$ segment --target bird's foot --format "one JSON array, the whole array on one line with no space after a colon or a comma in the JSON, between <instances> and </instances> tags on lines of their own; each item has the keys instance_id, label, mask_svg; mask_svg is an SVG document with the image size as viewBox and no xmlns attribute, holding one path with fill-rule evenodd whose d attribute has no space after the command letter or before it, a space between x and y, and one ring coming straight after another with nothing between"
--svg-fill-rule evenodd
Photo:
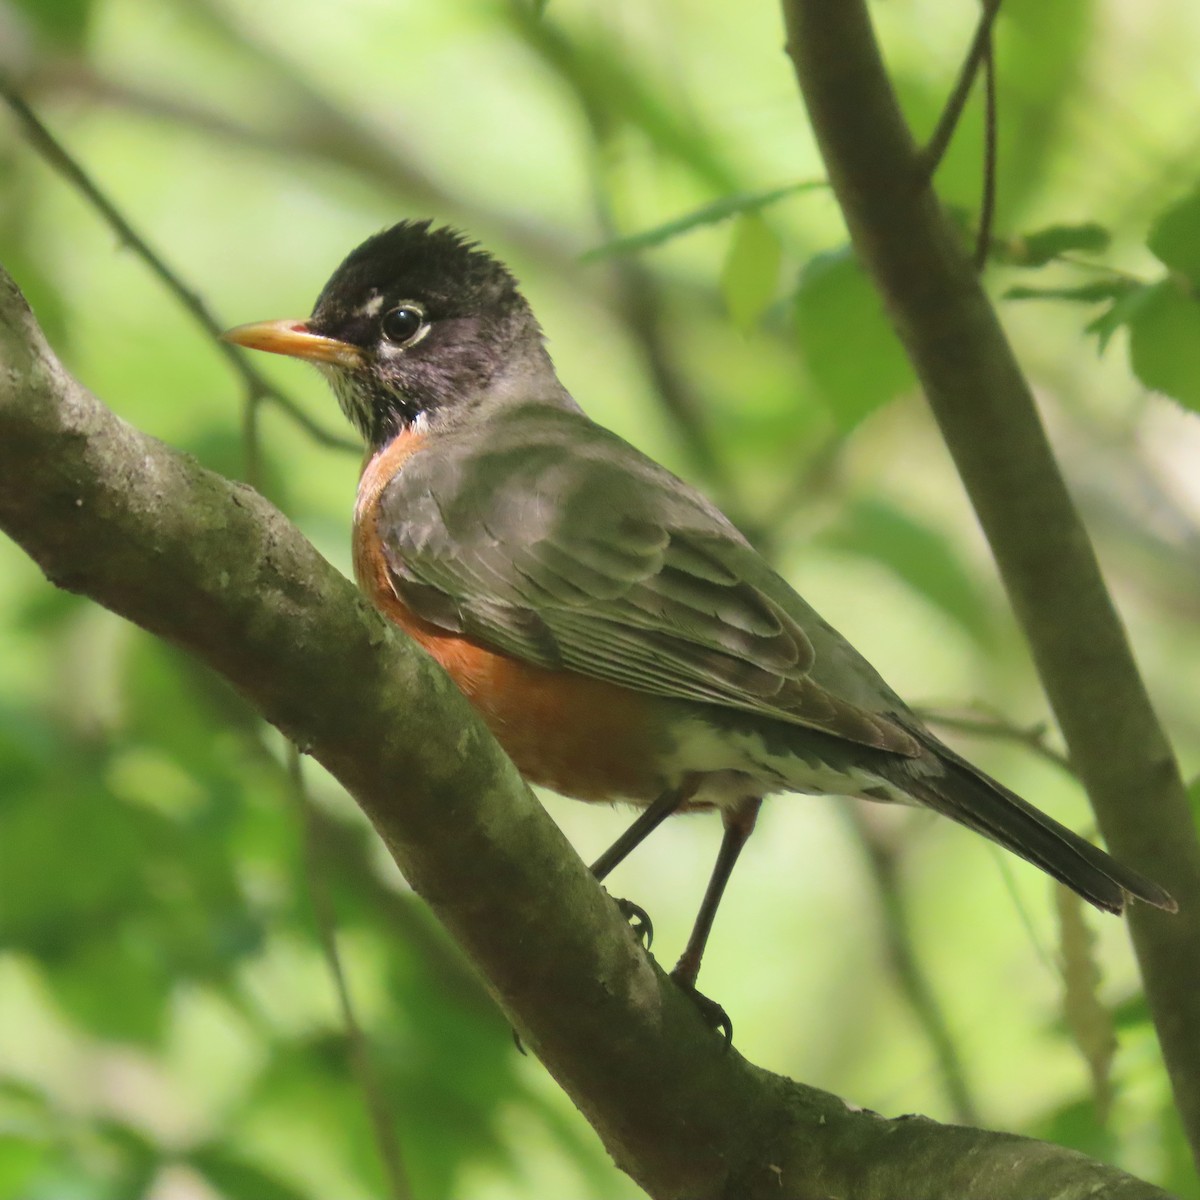
<instances>
[{"instance_id":1,"label":"bird's foot","mask_svg":"<svg viewBox=\"0 0 1200 1200\"><path fill-rule=\"evenodd\" d=\"M722 1006L699 991L691 980L677 968L671 972L670 977L679 989L684 992L697 1008L705 1021L714 1032L720 1033L727 1049L732 1043L732 1021Z\"/></svg>"},{"instance_id":2,"label":"bird's foot","mask_svg":"<svg viewBox=\"0 0 1200 1200\"><path fill-rule=\"evenodd\" d=\"M614 897L614 901L622 915L630 925L638 940L646 950L650 950L653 940L653 924L647 912L638 905L626 899Z\"/></svg>"}]
</instances>

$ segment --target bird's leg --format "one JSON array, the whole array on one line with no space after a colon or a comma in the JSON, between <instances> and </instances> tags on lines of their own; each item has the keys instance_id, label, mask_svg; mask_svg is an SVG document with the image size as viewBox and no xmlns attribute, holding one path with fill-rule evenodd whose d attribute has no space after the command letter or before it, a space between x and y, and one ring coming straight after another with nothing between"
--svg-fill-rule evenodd
<instances>
[{"instance_id":1,"label":"bird's leg","mask_svg":"<svg viewBox=\"0 0 1200 1200\"><path fill-rule=\"evenodd\" d=\"M668 790L642 811L632 824L591 866L590 870L597 881L601 881L639 845L668 817L678 810L697 790L700 781L698 776L688 776L678 788Z\"/></svg>"},{"instance_id":2,"label":"bird's leg","mask_svg":"<svg viewBox=\"0 0 1200 1200\"><path fill-rule=\"evenodd\" d=\"M723 811L724 834L717 858L687 944L671 975L672 979L692 997L713 1028L724 1032L727 1041L732 1039L732 1023L721 1006L700 993L695 986L707 941L726 886L738 858L755 825L762 801L760 796L746 798L733 808Z\"/></svg>"},{"instance_id":3,"label":"bird's leg","mask_svg":"<svg viewBox=\"0 0 1200 1200\"><path fill-rule=\"evenodd\" d=\"M632 824L589 868L597 881L601 881L660 825L668 817L674 813L692 797L700 785L700 776L687 776L679 787L667 790L642 812ZM628 900L614 898L623 915L631 922L639 938L649 949L653 936L653 925L645 910Z\"/></svg>"}]
</instances>

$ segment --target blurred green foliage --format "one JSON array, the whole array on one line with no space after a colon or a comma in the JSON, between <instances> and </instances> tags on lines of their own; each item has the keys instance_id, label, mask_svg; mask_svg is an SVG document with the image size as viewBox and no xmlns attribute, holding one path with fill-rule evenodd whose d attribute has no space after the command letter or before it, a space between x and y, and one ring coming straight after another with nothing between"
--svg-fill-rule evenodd
<instances>
[{"instance_id":1,"label":"blurred green foliage","mask_svg":"<svg viewBox=\"0 0 1200 1200\"><path fill-rule=\"evenodd\" d=\"M462 0L322 5L309 0L8 0L0 4L4 70L132 222L229 322L303 313L337 261L366 234L401 217L429 215L467 228L515 267L541 317L562 375L593 415L706 488L747 526L796 584L913 702L963 710L999 736L964 741L964 749L1057 816L1084 827L1088 812L1071 778L1027 747L1046 712L976 529L878 299L851 255L806 126L772 6ZM358 1018L415 1199L635 1195L536 1063L520 1056L477 978L396 873L347 799L315 768L298 796L283 747L225 686L171 650L48 585L13 545L0 543L0 1200L365 1197L385 1194L378 1142L314 921L313 889L327 892ZM998 213L989 282L1040 397L1163 713L1193 775L1200 755L1194 684L1200 610L1200 434L1186 408L1200 408L1200 202L1196 201L1194 59L1200 14L1189 2L1007 0L996 30L1000 125ZM787 799L770 806L723 912L704 973L750 1058L879 1110L963 1117L1049 1137L1151 1177L1182 1196L1199 1197L1120 924L1092 916L1097 1001L1119 1039L1108 1119L1101 1121L1064 1013L1058 920L1043 878L1020 865L1001 871L980 840L919 815L870 810L905 893L909 935L961 1061L948 1063L885 950L884 886L836 803ZM0 252L69 367L124 417L231 475L251 474L330 559L345 568L356 458L317 446L277 408L258 410L259 455L248 456L240 385L160 285L5 123L0 125ZM875 7L888 59L918 138L931 131L970 36L977 5L908 0ZM717 831L700 818L666 828L621 871L618 887L650 908L667 958L681 942L715 849ZM981 184L982 121L972 101L936 181L972 238ZM587 858L627 818L546 798ZM339 421L321 382L287 363L265 366L326 429Z\"/></svg>"}]
</instances>

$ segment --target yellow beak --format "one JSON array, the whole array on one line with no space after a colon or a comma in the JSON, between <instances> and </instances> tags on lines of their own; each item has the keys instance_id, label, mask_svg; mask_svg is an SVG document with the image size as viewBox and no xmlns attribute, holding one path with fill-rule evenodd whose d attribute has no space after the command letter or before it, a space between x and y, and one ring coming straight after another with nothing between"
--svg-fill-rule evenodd
<instances>
[{"instance_id":1,"label":"yellow beak","mask_svg":"<svg viewBox=\"0 0 1200 1200\"><path fill-rule=\"evenodd\" d=\"M305 321L285 319L244 324L221 334L222 340L248 348L305 359L311 362L331 364L348 368L358 367L364 362L360 350L351 344L311 332Z\"/></svg>"}]
</instances>

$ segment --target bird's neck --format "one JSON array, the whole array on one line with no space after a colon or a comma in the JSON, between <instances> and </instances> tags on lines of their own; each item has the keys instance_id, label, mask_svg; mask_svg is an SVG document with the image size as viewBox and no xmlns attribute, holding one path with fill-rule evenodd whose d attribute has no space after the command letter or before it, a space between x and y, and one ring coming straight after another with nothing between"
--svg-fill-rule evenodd
<instances>
[{"instance_id":1,"label":"bird's neck","mask_svg":"<svg viewBox=\"0 0 1200 1200\"><path fill-rule=\"evenodd\" d=\"M488 411L520 404L536 403L575 409L577 405L558 379L552 360L541 339L523 346L523 353L506 355L484 388L480 389L474 409Z\"/></svg>"},{"instance_id":2,"label":"bird's neck","mask_svg":"<svg viewBox=\"0 0 1200 1200\"><path fill-rule=\"evenodd\" d=\"M548 352L539 342L520 355L508 355L486 381L475 379L469 389L426 406L417 404L408 409L397 397L391 397L384 416L364 431L368 445L368 459L382 455L400 438L421 440L467 428L473 428L515 409L532 405L581 413L579 406L559 381Z\"/></svg>"}]
</instances>

